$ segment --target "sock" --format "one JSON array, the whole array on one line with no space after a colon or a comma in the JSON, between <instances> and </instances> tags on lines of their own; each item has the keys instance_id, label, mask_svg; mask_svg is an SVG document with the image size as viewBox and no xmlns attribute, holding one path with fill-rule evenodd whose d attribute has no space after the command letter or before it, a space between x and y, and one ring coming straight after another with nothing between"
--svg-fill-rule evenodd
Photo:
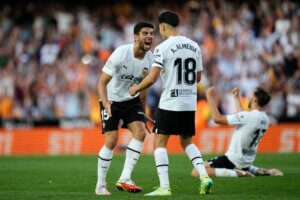
<instances>
[{"instance_id":1,"label":"sock","mask_svg":"<svg viewBox=\"0 0 300 200\"><path fill-rule=\"evenodd\" d=\"M185 151L192 163L193 163L194 167L197 171L199 175L199 178L202 179L202 177L208 176L207 172L205 168L201 153L200 152L198 148L192 143L193 144L189 144L185 149Z\"/></svg>"},{"instance_id":2,"label":"sock","mask_svg":"<svg viewBox=\"0 0 300 200\"><path fill-rule=\"evenodd\" d=\"M232 169L220 168L215 168L215 171L216 177L238 177L237 173L233 170Z\"/></svg>"},{"instance_id":3,"label":"sock","mask_svg":"<svg viewBox=\"0 0 300 200\"><path fill-rule=\"evenodd\" d=\"M126 150L126 157L124 165L123 170L119 179L119 180L130 179L131 179L131 174L139 158L141 150L142 150L142 142L133 138L132 139L128 146Z\"/></svg>"},{"instance_id":4,"label":"sock","mask_svg":"<svg viewBox=\"0 0 300 200\"><path fill-rule=\"evenodd\" d=\"M156 150L155 148L154 155L155 159L156 167L160 182L160 187L166 188L170 187L169 181L168 170L169 163L168 158L167 152L166 148L157 148Z\"/></svg>"},{"instance_id":5,"label":"sock","mask_svg":"<svg viewBox=\"0 0 300 200\"><path fill-rule=\"evenodd\" d=\"M248 171L255 175L259 174L258 173L259 168L253 165L249 167Z\"/></svg>"},{"instance_id":6,"label":"sock","mask_svg":"<svg viewBox=\"0 0 300 200\"><path fill-rule=\"evenodd\" d=\"M107 172L109 168L113 155L113 151L109 149L104 145L103 146L100 151L98 155L98 184L102 185L106 185L106 178Z\"/></svg>"}]
</instances>

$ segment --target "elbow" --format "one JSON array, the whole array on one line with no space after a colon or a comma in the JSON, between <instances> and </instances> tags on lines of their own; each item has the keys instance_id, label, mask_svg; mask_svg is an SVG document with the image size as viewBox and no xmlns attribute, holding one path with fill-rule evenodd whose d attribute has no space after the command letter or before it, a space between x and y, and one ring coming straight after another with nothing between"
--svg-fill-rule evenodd
<instances>
[{"instance_id":1,"label":"elbow","mask_svg":"<svg viewBox=\"0 0 300 200\"><path fill-rule=\"evenodd\" d=\"M98 84L97 86L98 90L102 90L101 89L103 86L103 81L100 80L102 79L99 79Z\"/></svg>"},{"instance_id":2,"label":"elbow","mask_svg":"<svg viewBox=\"0 0 300 200\"><path fill-rule=\"evenodd\" d=\"M220 124L222 124L222 121L218 118L214 118L216 119L213 119L215 123Z\"/></svg>"},{"instance_id":3,"label":"elbow","mask_svg":"<svg viewBox=\"0 0 300 200\"><path fill-rule=\"evenodd\" d=\"M97 89L98 87L98 92L102 92L104 89L105 88L106 88L107 83L106 85L104 81L100 79L98 82Z\"/></svg>"},{"instance_id":4,"label":"elbow","mask_svg":"<svg viewBox=\"0 0 300 200\"><path fill-rule=\"evenodd\" d=\"M212 116L213 121L218 124L224 124L224 120L222 116L221 115L219 116Z\"/></svg>"}]
</instances>

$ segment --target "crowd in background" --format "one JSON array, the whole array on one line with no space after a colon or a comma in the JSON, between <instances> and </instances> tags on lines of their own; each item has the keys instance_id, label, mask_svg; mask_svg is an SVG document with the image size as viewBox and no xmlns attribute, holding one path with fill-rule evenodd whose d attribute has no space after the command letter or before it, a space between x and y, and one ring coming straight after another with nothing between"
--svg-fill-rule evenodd
<instances>
[{"instance_id":1,"label":"crowd in background","mask_svg":"<svg viewBox=\"0 0 300 200\"><path fill-rule=\"evenodd\" d=\"M204 70L201 83L199 87L199 103L198 110L205 122L209 117L204 94L206 87L214 85L219 92L217 97L220 104L220 110L224 113L231 113L236 111L229 91L234 87L239 87L242 96L248 97L257 86L262 86L271 92L272 99L267 111L274 122L281 121L300 121L300 3L296 1L263 0L243 1L225 1L221 0L195 1L141 1L132 1L88 2L78 1L67 1L63 2L55 1L44 3L36 1L21 1L13 4L1 2L0 11L0 119L54 119L62 117L77 117L88 116L94 122L99 122L100 118L98 104L97 83L102 67L113 50L123 44L133 42L133 27L136 22L143 20L151 22L157 27L157 17L161 11L167 9L177 12L180 16L180 33L196 41L201 46ZM162 85L158 82L149 89L147 101L149 109L153 112L157 106ZM156 28L156 33L153 47L160 43L161 39Z\"/></svg>"}]
</instances>

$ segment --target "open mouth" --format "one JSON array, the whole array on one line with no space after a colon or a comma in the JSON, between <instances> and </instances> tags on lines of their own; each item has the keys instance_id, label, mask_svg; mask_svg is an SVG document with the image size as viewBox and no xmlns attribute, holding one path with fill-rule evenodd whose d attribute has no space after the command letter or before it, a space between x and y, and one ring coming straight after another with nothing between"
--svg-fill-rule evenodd
<instances>
[{"instance_id":1,"label":"open mouth","mask_svg":"<svg viewBox=\"0 0 300 200\"><path fill-rule=\"evenodd\" d=\"M145 42L144 45L146 48L151 48L151 43L153 42Z\"/></svg>"}]
</instances>

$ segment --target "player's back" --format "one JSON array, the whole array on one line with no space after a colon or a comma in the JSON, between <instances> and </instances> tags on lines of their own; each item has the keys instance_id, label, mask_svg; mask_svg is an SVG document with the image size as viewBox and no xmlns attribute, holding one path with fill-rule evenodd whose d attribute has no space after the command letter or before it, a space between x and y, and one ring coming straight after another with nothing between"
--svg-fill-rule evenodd
<instances>
[{"instance_id":1,"label":"player's back","mask_svg":"<svg viewBox=\"0 0 300 200\"><path fill-rule=\"evenodd\" d=\"M166 40L156 47L154 54L154 61L155 65L162 67L161 76L163 86L163 90L159 104L159 108L167 110L178 111L192 111L196 110L197 92L197 72L202 70L202 65L201 54L200 49L197 43L183 36L171 36Z\"/></svg>"},{"instance_id":2,"label":"player's back","mask_svg":"<svg viewBox=\"0 0 300 200\"><path fill-rule=\"evenodd\" d=\"M232 137L229 149L226 154L231 161L236 165L241 168L248 167L252 164L255 159L256 154L259 141L263 136L269 126L269 120L267 116L263 111L254 110L252 111L246 111L238 113L236 115L239 121L235 130Z\"/></svg>"}]
</instances>

